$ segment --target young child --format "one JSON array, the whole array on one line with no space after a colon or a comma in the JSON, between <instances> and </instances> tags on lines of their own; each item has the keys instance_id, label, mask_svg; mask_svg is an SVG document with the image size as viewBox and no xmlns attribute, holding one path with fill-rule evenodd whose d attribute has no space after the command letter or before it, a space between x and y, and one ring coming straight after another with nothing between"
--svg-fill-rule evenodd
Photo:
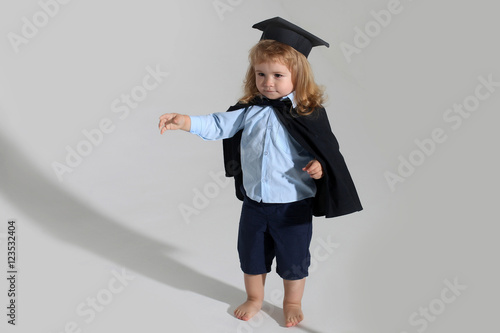
<instances>
[{"instance_id":1,"label":"young child","mask_svg":"<svg viewBox=\"0 0 500 333\"><path fill-rule=\"evenodd\" d=\"M334 217L358 211L362 209L356 190L329 124L325 110L322 106L323 92L314 81L307 57L312 47L329 44L295 25L278 17L257 24L252 27L263 31L261 41L251 49L249 57L250 62L245 81L245 93L238 103L226 112L200 116L190 116L173 113L164 114L160 118L159 127L162 135L166 130L181 129L198 135L206 140L224 139L224 157L226 176L235 177L236 195L243 202L238 233L238 251L248 299L234 311L238 319L248 320L260 311L263 302L266 274L270 272L273 259L277 262L276 270L284 282L284 294L283 309L287 327L294 326L303 320L301 305L310 259L309 247L312 235L312 216Z\"/></svg>"}]
</instances>

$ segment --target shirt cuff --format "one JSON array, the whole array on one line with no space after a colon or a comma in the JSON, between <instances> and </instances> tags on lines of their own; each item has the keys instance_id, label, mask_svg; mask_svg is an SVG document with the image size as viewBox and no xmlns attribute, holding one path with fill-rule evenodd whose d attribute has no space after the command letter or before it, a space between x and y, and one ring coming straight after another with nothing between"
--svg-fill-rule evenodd
<instances>
[{"instance_id":1,"label":"shirt cuff","mask_svg":"<svg viewBox=\"0 0 500 333\"><path fill-rule=\"evenodd\" d=\"M191 120L191 124L190 131L188 132L198 135L201 133L202 125L202 121L200 116L190 116Z\"/></svg>"}]
</instances>

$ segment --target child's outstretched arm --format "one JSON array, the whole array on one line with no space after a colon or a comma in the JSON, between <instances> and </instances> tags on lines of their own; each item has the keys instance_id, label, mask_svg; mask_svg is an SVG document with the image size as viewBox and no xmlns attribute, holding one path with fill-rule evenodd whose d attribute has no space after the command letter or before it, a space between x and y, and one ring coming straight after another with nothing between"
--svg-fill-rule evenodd
<instances>
[{"instance_id":1,"label":"child's outstretched arm","mask_svg":"<svg viewBox=\"0 0 500 333\"><path fill-rule=\"evenodd\" d=\"M175 113L168 113L161 116L160 117L159 125L160 133L161 134L168 130L179 130L190 131L191 127L191 118L187 115L183 115Z\"/></svg>"}]
</instances>

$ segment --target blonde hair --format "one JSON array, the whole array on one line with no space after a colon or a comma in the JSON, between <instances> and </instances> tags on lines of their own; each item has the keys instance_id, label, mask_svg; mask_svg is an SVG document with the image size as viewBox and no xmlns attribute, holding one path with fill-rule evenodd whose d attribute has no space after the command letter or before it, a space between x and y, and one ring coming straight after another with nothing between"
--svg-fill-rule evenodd
<instances>
[{"instance_id":1,"label":"blonde hair","mask_svg":"<svg viewBox=\"0 0 500 333\"><path fill-rule=\"evenodd\" d=\"M244 95L240 100L241 103L248 103L254 98L260 95L256 85L256 79L254 66L266 62L279 62L286 66L292 74L292 81L295 92L295 101L297 105L296 109L299 115L309 115L317 108L321 106L324 101L323 93L324 89L315 83L313 73L310 64L304 55L300 53L290 46L273 40L262 40L249 51L249 65L244 82Z\"/></svg>"}]
</instances>

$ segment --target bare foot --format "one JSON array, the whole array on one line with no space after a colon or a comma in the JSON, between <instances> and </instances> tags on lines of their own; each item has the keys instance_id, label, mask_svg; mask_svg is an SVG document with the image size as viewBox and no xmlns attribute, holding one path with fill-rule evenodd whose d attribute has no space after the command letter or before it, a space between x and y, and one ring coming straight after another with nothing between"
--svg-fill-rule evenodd
<instances>
[{"instance_id":1,"label":"bare foot","mask_svg":"<svg viewBox=\"0 0 500 333\"><path fill-rule=\"evenodd\" d=\"M253 316L259 312L262 307L262 301L258 301L248 300L247 301L238 307L234 312L235 317L241 320L247 321L253 317Z\"/></svg>"},{"instance_id":2,"label":"bare foot","mask_svg":"<svg viewBox=\"0 0 500 333\"><path fill-rule=\"evenodd\" d=\"M295 326L301 322L304 318L303 312L302 312L300 304L284 304L284 314L286 323L286 327L290 327Z\"/></svg>"}]
</instances>

